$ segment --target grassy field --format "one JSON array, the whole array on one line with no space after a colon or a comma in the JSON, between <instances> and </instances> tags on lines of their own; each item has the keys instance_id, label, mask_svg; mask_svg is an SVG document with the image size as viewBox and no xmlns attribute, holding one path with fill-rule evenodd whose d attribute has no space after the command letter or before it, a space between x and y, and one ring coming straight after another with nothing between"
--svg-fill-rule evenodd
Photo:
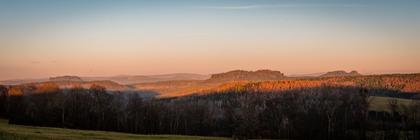
<instances>
[{"instance_id":1,"label":"grassy field","mask_svg":"<svg viewBox=\"0 0 420 140\"><path fill-rule=\"evenodd\" d=\"M65 129L60 128L40 127L15 125L7 124L7 121L8 120L0 119L0 140L91 140L95 139L102 140L167 140L165 139L174 140L224 140L229 138L211 137L189 136L165 135L143 135L123 133L114 132L96 131Z\"/></svg>"},{"instance_id":2,"label":"grassy field","mask_svg":"<svg viewBox=\"0 0 420 140\"><path fill-rule=\"evenodd\" d=\"M369 98L370 102L370 106L369 110L380 111L389 111L388 105L390 100L395 99L399 105L408 105L414 102L415 102L415 100L407 99L394 98L390 97L384 97L372 96L370 97Z\"/></svg>"}]
</instances>

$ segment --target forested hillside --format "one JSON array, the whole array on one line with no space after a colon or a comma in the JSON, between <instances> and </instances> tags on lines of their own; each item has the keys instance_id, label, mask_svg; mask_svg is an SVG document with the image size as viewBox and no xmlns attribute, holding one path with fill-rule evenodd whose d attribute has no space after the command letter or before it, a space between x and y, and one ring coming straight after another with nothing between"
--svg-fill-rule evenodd
<instances>
[{"instance_id":1,"label":"forested hillside","mask_svg":"<svg viewBox=\"0 0 420 140\"><path fill-rule=\"evenodd\" d=\"M1 87L1 111L2 116L9 119L10 123L18 124L83 129L126 132L144 134L169 134L215 136L239 138L307 139L420 139L420 130L419 75L414 73L405 75L389 75L317 78L258 82L246 81L229 82L208 90L185 96L166 98L146 98L139 93L113 92L101 86L93 85L89 88L77 87L62 89L57 85L51 84L31 88L7 87ZM371 100L375 96L397 97L384 100ZM403 103L399 103L398 98L406 98ZM379 104L385 109L377 109Z\"/></svg>"}]
</instances>

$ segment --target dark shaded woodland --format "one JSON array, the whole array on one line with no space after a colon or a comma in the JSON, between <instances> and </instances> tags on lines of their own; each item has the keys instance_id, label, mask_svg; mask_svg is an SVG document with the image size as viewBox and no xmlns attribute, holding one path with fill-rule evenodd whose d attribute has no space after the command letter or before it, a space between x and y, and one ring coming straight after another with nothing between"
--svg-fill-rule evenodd
<instances>
[{"instance_id":1,"label":"dark shaded woodland","mask_svg":"<svg viewBox=\"0 0 420 140\"><path fill-rule=\"evenodd\" d=\"M324 86L272 92L264 92L244 90L229 90L201 95L194 95L181 97L157 99L153 98L143 98L138 94L114 93L108 92L105 88L93 85L90 89L74 88L64 90L50 84L47 87L35 90L25 89L22 95L7 94L12 93L8 87L1 87L0 109L2 117L6 117L13 124L59 127L81 129L115 131L145 134L170 134L216 136L222 136L243 139L249 138L302 139L420 139L420 104L416 102L406 106L400 106L390 101L389 105L391 112L374 112L368 110L369 104L368 95L376 93L387 93L392 94L393 90L377 89L367 89L362 87ZM24 92L36 91L31 93Z\"/></svg>"}]
</instances>

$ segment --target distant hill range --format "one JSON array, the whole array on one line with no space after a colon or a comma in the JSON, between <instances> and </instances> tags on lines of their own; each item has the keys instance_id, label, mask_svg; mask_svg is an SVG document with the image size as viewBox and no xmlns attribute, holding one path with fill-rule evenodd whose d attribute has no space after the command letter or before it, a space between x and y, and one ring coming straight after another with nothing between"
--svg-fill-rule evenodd
<instances>
[{"instance_id":1,"label":"distant hill range","mask_svg":"<svg viewBox=\"0 0 420 140\"><path fill-rule=\"evenodd\" d=\"M149 93L162 97L167 97L180 96L198 93L203 93L233 89L242 89L248 85L253 88L268 90L279 90L306 87L310 87L319 86L325 84L329 84L345 86L359 86L375 88L386 88L408 93L420 93L420 74L397 74L361 76L361 74L356 71L347 72L343 71L333 71L313 76L295 76L297 77L285 76L281 71L265 70L250 71L240 70L235 70L227 72L210 75L188 74L171 74L161 75L139 76L124 76L102 77L90 77L64 76L52 77L48 79L28 80L26 82L30 81L30 83L18 83L26 81L8 81L15 83L13 87L25 89L26 88L37 87L41 89L46 86L51 85L56 85L62 88L80 87L89 88L93 85L104 86L107 90L114 91ZM257 87L252 87L257 85L252 83L264 83ZM0 84L4 84L2 81Z\"/></svg>"},{"instance_id":2,"label":"distant hill range","mask_svg":"<svg viewBox=\"0 0 420 140\"><path fill-rule=\"evenodd\" d=\"M204 80L208 82L216 82L239 81L258 81L277 80L281 80L287 78L284 74L279 71L269 70L246 71L244 70L235 70L227 72L210 75L207 75L188 73L160 74L162 75L126 75L114 76L92 77L65 76L60 76L47 78L35 79L24 79L10 80L0 81L0 84L7 85L16 85L29 83L48 82L61 82L65 81L70 82L77 82L100 81L110 81L115 82L122 85L129 85L145 83L152 83L168 81L197 81ZM292 75L289 77L330 77L353 76L358 76L362 75L356 71L352 71L348 73L344 71L330 71L332 72L311 74Z\"/></svg>"},{"instance_id":3,"label":"distant hill range","mask_svg":"<svg viewBox=\"0 0 420 140\"><path fill-rule=\"evenodd\" d=\"M320 72L316 73L310 73L298 74L294 74L286 75L289 77L296 77L294 78L299 77L318 77L326 73L327 72Z\"/></svg>"},{"instance_id":4,"label":"distant hill range","mask_svg":"<svg viewBox=\"0 0 420 140\"><path fill-rule=\"evenodd\" d=\"M320 77L337 77L352 76L362 76L361 74L356 71L352 71L347 73L346 71L332 71L321 75Z\"/></svg>"},{"instance_id":5,"label":"distant hill range","mask_svg":"<svg viewBox=\"0 0 420 140\"><path fill-rule=\"evenodd\" d=\"M205 75L188 73L174 73L176 74L172 74L152 75L133 75L135 76L129 75L116 76L108 77L82 77L82 79L86 81L103 80L108 80L127 85L131 84L144 83L148 83L166 81L170 81L189 80L204 80L209 78L210 76L209 75Z\"/></svg>"},{"instance_id":6,"label":"distant hill range","mask_svg":"<svg viewBox=\"0 0 420 140\"><path fill-rule=\"evenodd\" d=\"M238 70L233 70L235 71L224 72L226 73L213 74L208 81L240 81L244 80L249 81L259 81L276 80L280 80L285 78L284 74L279 71L265 70L250 71Z\"/></svg>"},{"instance_id":7,"label":"distant hill range","mask_svg":"<svg viewBox=\"0 0 420 140\"><path fill-rule=\"evenodd\" d=\"M81 82L83 81L82 78L81 78L77 76L60 76L56 77L50 77L49 80L51 82L59 82L63 81L72 82Z\"/></svg>"},{"instance_id":8,"label":"distant hill range","mask_svg":"<svg viewBox=\"0 0 420 140\"><path fill-rule=\"evenodd\" d=\"M18 79L8 80L0 81L0 84L3 85L17 85L31 83L46 82L50 81L49 80L48 78L41 78L37 79Z\"/></svg>"},{"instance_id":9,"label":"distant hill range","mask_svg":"<svg viewBox=\"0 0 420 140\"><path fill-rule=\"evenodd\" d=\"M76 87L89 88L93 85L95 85L100 86L112 91L125 91L130 90L132 89L128 86L119 84L115 82L109 80L93 81L77 81L74 79L72 79L68 81L63 80L59 81L53 81L37 83L31 83L28 85L41 86L45 84L49 84L49 83L58 85L61 88L69 88Z\"/></svg>"},{"instance_id":10,"label":"distant hill range","mask_svg":"<svg viewBox=\"0 0 420 140\"><path fill-rule=\"evenodd\" d=\"M89 77L67 76L60 76L48 78L38 79L26 79L10 80L0 81L0 84L9 85L16 85L29 83L48 82L61 82L65 81L69 82L96 81L111 81L115 82L119 84L127 85L139 83L148 83L164 81L168 81L189 80L205 80L211 77L209 75L205 75L188 73L176 73L174 74L150 75L124 75L120 76L100 77Z\"/></svg>"}]
</instances>

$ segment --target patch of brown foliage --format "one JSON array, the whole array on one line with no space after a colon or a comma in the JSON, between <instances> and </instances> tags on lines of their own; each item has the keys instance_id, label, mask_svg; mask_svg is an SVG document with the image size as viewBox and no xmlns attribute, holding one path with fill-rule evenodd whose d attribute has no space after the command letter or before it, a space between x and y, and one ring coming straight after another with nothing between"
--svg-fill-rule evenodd
<instances>
[{"instance_id":1,"label":"patch of brown foliage","mask_svg":"<svg viewBox=\"0 0 420 140\"><path fill-rule=\"evenodd\" d=\"M269 81L257 82L232 82L220 85L219 87L212 89L212 91L218 91L231 90L235 91L242 90L257 92L271 92L289 90L304 88L308 88L317 87L324 85L333 86L356 86L368 88L379 88L384 89L397 90L402 92L415 93L420 93L420 74L394 74L392 75L381 75L365 76L343 77L319 78L300 79L290 80Z\"/></svg>"}]
</instances>

